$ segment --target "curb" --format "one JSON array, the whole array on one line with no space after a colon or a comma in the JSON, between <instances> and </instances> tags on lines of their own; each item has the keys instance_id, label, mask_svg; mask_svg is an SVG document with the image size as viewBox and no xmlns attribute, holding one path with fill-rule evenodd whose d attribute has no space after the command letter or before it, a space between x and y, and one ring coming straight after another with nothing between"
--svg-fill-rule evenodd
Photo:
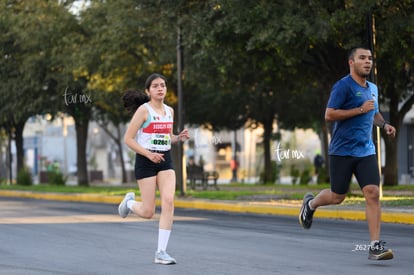
<instances>
[{"instance_id":1,"label":"curb","mask_svg":"<svg viewBox=\"0 0 414 275\"><path fill-rule=\"evenodd\" d=\"M289 206L285 206L281 204L273 203L245 202L203 200L191 199L185 199L175 198L175 208L185 208L202 210L231 212L291 216L298 216L299 212L299 207ZM67 193L51 193L24 191L0 190L0 197L12 197L51 200L69 201L76 202L87 202L113 204L119 204L124 196L113 196L93 194ZM314 217L319 218L349 220L360 221L365 220L365 210L349 210L338 207L334 209L319 208ZM399 211L391 211L383 209L381 217L383 223L391 223L414 224L414 213ZM157 205L160 205L160 201L157 198Z\"/></svg>"}]
</instances>

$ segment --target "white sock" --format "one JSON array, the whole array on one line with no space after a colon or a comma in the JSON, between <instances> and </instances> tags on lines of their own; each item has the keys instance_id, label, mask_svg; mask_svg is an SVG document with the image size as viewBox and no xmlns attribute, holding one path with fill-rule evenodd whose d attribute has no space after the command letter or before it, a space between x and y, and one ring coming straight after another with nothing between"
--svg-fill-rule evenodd
<instances>
[{"instance_id":1,"label":"white sock","mask_svg":"<svg viewBox=\"0 0 414 275\"><path fill-rule=\"evenodd\" d=\"M128 200L127 203L127 208L131 210L132 212L132 209L133 205L137 202L134 200Z\"/></svg>"},{"instance_id":2,"label":"white sock","mask_svg":"<svg viewBox=\"0 0 414 275\"><path fill-rule=\"evenodd\" d=\"M378 240L374 240L372 241L371 242L371 246L370 244L371 248L374 248L375 244L380 241Z\"/></svg>"},{"instance_id":3,"label":"white sock","mask_svg":"<svg viewBox=\"0 0 414 275\"><path fill-rule=\"evenodd\" d=\"M314 211L315 210L311 205L311 201L312 201L311 199L308 203L308 205L310 209L310 210Z\"/></svg>"},{"instance_id":4,"label":"white sock","mask_svg":"<svg viewBox=\"0 0 414 275\"><path fill-rule=\"evenodd\" d=\"M166 251L169 239L171 232L171 230L159 229L158 240L158 247L157 251Z\"/></svg>"}]
</instances>

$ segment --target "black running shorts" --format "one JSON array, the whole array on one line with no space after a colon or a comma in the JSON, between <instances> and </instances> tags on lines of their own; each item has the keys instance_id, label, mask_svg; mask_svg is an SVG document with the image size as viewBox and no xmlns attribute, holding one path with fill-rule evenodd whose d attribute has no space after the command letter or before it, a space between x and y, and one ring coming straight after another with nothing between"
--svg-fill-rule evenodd
<instances>
[{"instance_id":1,"label":"black running shorts","mask_svg":"<svg viewBox=\"0 0 414 275\"><path fill-rule=\"evenodd\" d=\"M161 171L166 170L173 169L172 160L170 151L164 151L160 152L156 152L158 153L162 153L165 160L160 163L155 163L150 160L144 156L140 155L141 154L136 154L135 165L135 176L137 180L141 179L155 176Z\"/></svg>"},{"instance_id":2,"label":"black running shorts","mask_svg":"<svg viewBox=\"0 0 414 275\"><path fill-rule=\"evenodd\" d=\"M367 185L375 185L379 186L380 180L378 165L376 156L372 155L365 157L361 157L341 156L329 155L330 167L330 173L331 191L337 194L345 194L348 192L351 182L352 175L354 174L356 178L361 189Z\"/></svg>"}]
</instances>

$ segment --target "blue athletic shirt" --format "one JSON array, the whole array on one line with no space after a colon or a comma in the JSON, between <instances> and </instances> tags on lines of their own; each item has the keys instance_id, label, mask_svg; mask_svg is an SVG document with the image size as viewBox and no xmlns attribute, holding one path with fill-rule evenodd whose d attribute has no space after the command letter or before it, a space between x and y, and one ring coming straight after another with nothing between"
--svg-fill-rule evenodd
<instances>
[{"instance_id":1,"label":"blue athletic shirt","mask_svg":"<svg viewBox=\"0 0 414 275\"><path fill-rule=\"evenodd\" d=\"M366 100L375 99L375 108L369 112L351 117L349 119L334 121L331 142L330 142L328 154L331 155L344 156L363 157L375 154L375 147L372 140L372 131L374 116L379 111L378 104L378 88L374 83L367 81L367 87L361 87L349 74L335 83L332 89L327 106L329 108L346 110L360 107Z\"/></svg>"}]
</instances>

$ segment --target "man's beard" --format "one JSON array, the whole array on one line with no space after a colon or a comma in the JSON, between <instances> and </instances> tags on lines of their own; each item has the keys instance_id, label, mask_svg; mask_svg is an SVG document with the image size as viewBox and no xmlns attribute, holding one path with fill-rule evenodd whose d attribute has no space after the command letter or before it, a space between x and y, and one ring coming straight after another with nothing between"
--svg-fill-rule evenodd
<instances>
[{"instance_id":1,"label":"man's beard","mask_svg":"<svg viewBox=\"0 0 414 275\"><path fill-rule=\"evenodd\" d=\"M371 77L370 76L371 72L369 72L367 73L361 70L361 71L358 72L359 76L365 78Z\"/></svg>"}]
</instances>

